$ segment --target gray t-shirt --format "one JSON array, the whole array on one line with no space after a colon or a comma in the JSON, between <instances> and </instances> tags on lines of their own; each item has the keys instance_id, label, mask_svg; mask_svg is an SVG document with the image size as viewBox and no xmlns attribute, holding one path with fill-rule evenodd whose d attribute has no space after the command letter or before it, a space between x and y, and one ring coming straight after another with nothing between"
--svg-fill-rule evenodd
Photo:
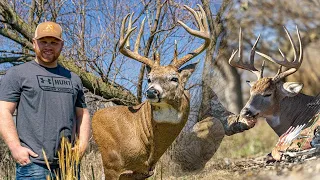
<instances>
[{"instance_id":1,"label":"gray t-shirt","mask_svg":"<svg viewBox=\"0 0 320 180\"><path fill-rule=\"evenodd\" d=\"M0 82L0 101L17 102L17 112L16 125L21 145L30 149L40 156L36 158L30 157L32 162L44 164L45 162L43 156L42 149L44 149L50 164L57 164L57 151L59 147L61 136L71 137L76 120L75 107L85 108L86 105L81 80L76 74L64 68L59 65L55 68L46 68L33 61L17 66L10 68Z\"/></svg>"}]
</instances>

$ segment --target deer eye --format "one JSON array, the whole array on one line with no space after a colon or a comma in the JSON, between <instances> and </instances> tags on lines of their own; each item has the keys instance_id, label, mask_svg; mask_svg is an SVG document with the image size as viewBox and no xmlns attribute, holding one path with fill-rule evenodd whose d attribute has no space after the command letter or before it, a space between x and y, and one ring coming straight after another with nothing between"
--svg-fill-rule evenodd
<instances>
[{"instance_id":1,"label":"deer eye","mask_svg":"<svg viewBox=\"0 0 320 180\"><path fill-rule=\"evenodd\" d=\"M149 77L147 80L148 83L151 83L151 79Z\"/></svg>"},{"instance_id":2,"label":"deer eye","mask_svg":"<svg viewBox=\"0 0 320 180\"><path fill-rule=\"evenodd\" d=\"M170 81L177 82L178 82L178 78L174 77L170 79Z\"/></svg>"},{"instance_id":3,"label":"deer eye","mask_svg":"<svg viewBox=\"0 0 320 180\"><path fill-rule=\"evenodd\" d=\"M265 97L269 97L273 94L266 94L262 95Z\"/></svg>"}]
</instances>

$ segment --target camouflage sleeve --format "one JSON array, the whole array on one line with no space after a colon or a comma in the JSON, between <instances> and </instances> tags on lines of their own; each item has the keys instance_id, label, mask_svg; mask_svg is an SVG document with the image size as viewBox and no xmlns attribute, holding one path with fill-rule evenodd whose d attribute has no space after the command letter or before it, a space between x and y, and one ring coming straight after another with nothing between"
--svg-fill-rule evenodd
<instances>
[{"instance_id":1,"label":"camouflage sleeve","mask_svg":"<svg viewBox=\"0 0 320 180\"><path fill-rule=\"evenodd\" d=\"M234 134L240 133L246 130L251 129L254 125L254 124L251 126L248 125L245 119L241 118L240 119L240 115L231 115L226 118L225 119L227 120L223 120L226 122L221 122L224 124L225 132L227 136L230 136Z\"/></svg>"},{"instance_id":2,"label":"camouflage sleeve","mask_svg":"<svg viewBox=\"0 0 320 180\"><path fill-rule=\"evenodd\" d=\"M235 134L240 133L253 127L256 121L249 124L248 123L245 119L241 118L240 115L236 115L230 112L223 106L219 100L217 95L212 90L211 94L212 92L210 99L210 104L209 111L207 111L205 116L211 116L216 118L220 120L223 125L225 132L226 135L229 136Z\"/></svg>"}]
</instances>

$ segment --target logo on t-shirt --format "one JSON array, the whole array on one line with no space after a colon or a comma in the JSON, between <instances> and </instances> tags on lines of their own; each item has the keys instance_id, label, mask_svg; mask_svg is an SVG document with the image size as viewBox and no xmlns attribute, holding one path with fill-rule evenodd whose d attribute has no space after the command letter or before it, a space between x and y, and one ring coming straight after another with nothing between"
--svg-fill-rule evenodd
<instances>
[{"instance_id":1,"label":"logo on t-shirt","mask_svg":"<svg viewBox=\"0 0 320 180\"><path fill-rule=\"evenodd\" d=\"M49 91L67 93L73 93L73 86L71 80L66 78L61 77L57 77L45 76L38 75L37 77L40 88L45 91Z\"/></svg>"}]
</instances>

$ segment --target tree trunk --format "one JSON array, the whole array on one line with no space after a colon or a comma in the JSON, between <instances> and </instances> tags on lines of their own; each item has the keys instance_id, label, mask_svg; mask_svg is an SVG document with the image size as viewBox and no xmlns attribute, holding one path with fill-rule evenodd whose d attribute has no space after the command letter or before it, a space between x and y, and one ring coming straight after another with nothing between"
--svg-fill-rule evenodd
<instances>
[{"instance_id":1,"label":"tree trunk","mask_svg":"<svg viewBox=\"0 0 320 180\"><path fill-rule=\"evenodd\" d=\"M228 111L221 103L213 89L215 80L211 80L217 78L213 69L217 68L213 63L214 58L215 50L218 50L227 43L223 39L225 34L220 16L218 15L214 22L212 18L208 0L202 0L203 7L206 12L210 26L211 35L214 40L207 49L202 78L202 94L200 94L201 104L196 123L191 125L192 126L191 131L185 128L183 132L178 137L167 154L176 164L177 170L188 171L195 171L204 168L205 165L215 153L219 147L222 140L225 135L232 135L251 128L247 126L245 120L240 119L239 115L235 115ZM223 2L223 3L219 12L220 15L224 13L227 7L231 2L227 0ZM235 80L230 77L234 74L232 73L225 76L230 80ZM236 95L232 97L236 99L241 99L241 96ZM239 88L235 82L234 88ZM225 67L230 66L226 62ZM191 121L191 117L189 115L189 122ZM222 71L226 69L218 69Z\"/></svg>"},{"instance_id":2,"label":"tree trunk","mask_svg":"<svg viewBox=\"0 0 320 180\"><path fill-rule=\"evenodd\" d=\"M93 74L85 71L77 66L76 66L74 62L69 60L63 60L63 58L60 58L59 62L62 66L79 75L82 81L83 85L87 88L92 92L105 98L106 99L111 101L119 105L134 105L138 103L136 97L128 90L124 88L119 85L106 82L102 81L103 80L97 77Z\"/></svg>"}]
</instances>

